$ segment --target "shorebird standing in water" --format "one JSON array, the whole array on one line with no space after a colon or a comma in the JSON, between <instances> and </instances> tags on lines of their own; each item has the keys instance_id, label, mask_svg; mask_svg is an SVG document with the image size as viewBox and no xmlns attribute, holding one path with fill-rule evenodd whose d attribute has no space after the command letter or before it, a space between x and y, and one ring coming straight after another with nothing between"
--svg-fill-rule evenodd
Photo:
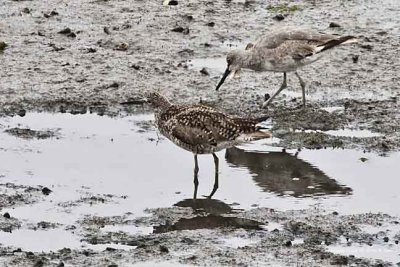
<instances>
[{"instance_id":1,"label":"shorebird standing in water","mask_svg":"<svg viewBox=\"0 0 400 267\"><path fill-rule=\"evenodd\" d=\"M219 161L216 152L232 146L247 142L271 137L270 132L260 130L262 129L258 124L266 118L253 119L241 118L228 115L218 111L214 108L202 105L174 105L168 101L165 97L156 92L151 92L146 95L147 101L154 107L155 117L155 122L160 132L175 144L184 149L193 153L195 162L194 173L194 198L197 198L198 178L198 173L199 169L197 155L200 154L212 154L214 159L215 169L215 177L214 186L209 198L212 197L218 188L218 175Z\"/></svg>"},{"instance_id":2,"label":"shorebird standing in water","mask_svg":"<svg viewBox=\"0 0 400 267\"><path fill-rule=\"evenodd\" d=\"M306 105L305 94L305 83L297 72L297 69L304 66L312 63L321 58L323 52L339 45L357 42L356 38L352 36L338 36L327 34L323 34L310 31L290 29L286 29L269 33L262 36L253 44L249 44L244 51L236 50L227 54L227 68L216 88L217 91L228 76L232 77L238 74L241 68L245 68L257 71L270 71L283 73L283 80L282 84L275 94L274 94L262 104L265 108L281 91L287 87L286 72L294 72L299 80L302 89L303 109Z\"/></svg>"}]
</instances>

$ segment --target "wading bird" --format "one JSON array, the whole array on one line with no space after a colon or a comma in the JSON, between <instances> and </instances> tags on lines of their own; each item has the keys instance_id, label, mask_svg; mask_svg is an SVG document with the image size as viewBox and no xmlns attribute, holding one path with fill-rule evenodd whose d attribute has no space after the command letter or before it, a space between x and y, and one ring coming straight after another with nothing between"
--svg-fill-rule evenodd
<instances>
[{"instance_id":1,"label":"wading bird","mask_svg":"<svg viewBox=\"0 0 400 267\"><path fill-rule=\"evenodd\" d=\"M274 94L262 104L264 108L284 89L287 87L286 72L294 72L298 79L302 88L303 108L306 106L305 93L305 83L297 72L297 69L306 65L313 63L322 57L323 52L339 45L357 42L356 38L352 36L339 36L327 34L323 34L311 31L291 29L280 29L282 30L267 33L262 36L253 44L248 44L245 51L235 50L228 53L227 58L227 68L216 88L217 91L228 76L233 77L239 74L240 69L244 68L262 72L262 71L283 72L283 80L282 84L275 94Z\"/></svg>"},{"instance_id":2,"label":"wading bird","mask_svg":"<svg viewBox=\"0 0 400 267\"><path fill-rule=\"evenodd\" d=\"M271 137L270 133L266 131L261 131L262 127L257 124L266 119L265 117L256 119L241 118L228 115L218 111L212 107L201 105L174 105L167 100L164 96L156 92L151 92L146 94L147 101L153 106L155 114L155 122L160 132L171 141L180 147L193 153L195 165L194 170L194 198L197 198L198 178L198 173L199 169L197 155L200 154L212 154L214 159L215 169L215 175L214 186L209 198L212 197L218 188L218 175L219 161L215 152L243 143Z\"/></svg>"}]
</instances>

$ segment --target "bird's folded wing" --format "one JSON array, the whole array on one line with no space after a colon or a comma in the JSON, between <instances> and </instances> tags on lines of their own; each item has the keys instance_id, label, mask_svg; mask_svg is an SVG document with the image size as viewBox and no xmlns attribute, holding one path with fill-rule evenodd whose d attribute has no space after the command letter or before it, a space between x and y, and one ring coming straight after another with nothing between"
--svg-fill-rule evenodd
<instances>
[{"instance_id":1,"label":"bird's folded wing","mask_svg":"<svg viewBox=\"0 0 400 267\"><path fill-rule=\"evenodd\" d=\"M217 145L217 142L234 140L238 134L236 125L225 115L215 110L208 109L206 110L197 107L178 114L173 120L173 134L178 137L178 136L187 143L191 143L195 142L201 144Z\"/></svg>"},{"instance_id":2,"label":"bird's folded wing","mask_svg":"<svg viewBox=\"0 0 400 267\"><path fill-rule=\"evenodd\" d=\"M288 54L290 56L294 59L297 60L301 60L307 57L314 55L316 52L315 48L313 46L306 44L298 44L293 47L289 49Z\"/></svg>"},{"instance_id":3,"label":"bird's folded wing","mask_svg":"<svg viewBox=\"0 0 400 267\"><path fill-rule=\"evenodd\" d=\"M335 38L335 36L331 35L318 33L313 31L299 30L283 30L278 32L278 31L266 34L260 37L255 43L254 48L264 48L271 49L276 48L283 44L284 42L292 40L305 41L311 42L322 43Z\"/></svg>"},{"instance_id":4,"label":"bird's folded wing","mask_svg":"<svg viewBox=\"0 0 400 267\"><path fill-rule=\"evenodd\" d=\"M190 145L216 145L216 143L211 140L210 142L210 139L209 134L205 131L199 128L192 127L186 126L180 124L176 124L176 125L172 127L171 134L174 138L176 138L182 142L187 144Z\"/></svg>"}]
</instances>

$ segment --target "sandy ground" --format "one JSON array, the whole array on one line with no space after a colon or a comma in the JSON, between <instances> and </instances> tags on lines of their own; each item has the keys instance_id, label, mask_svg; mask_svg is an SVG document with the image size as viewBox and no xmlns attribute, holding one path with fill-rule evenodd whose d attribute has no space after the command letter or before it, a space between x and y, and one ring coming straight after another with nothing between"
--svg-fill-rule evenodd
<instances>
[{"instance_id":1,"label":"sandy ground","mask_svg":"<svg viewBox=\"0 0 400 267\"><path fill-rule=\"evenodd\" d=\"M368 0L336 1L179 1L177 6L164 6L161 1L120 0L24 1L3 0L0 4L0 116L24 115L31 111L57 111L77 114L89 111L108 115L127 114L150 110L141 101L144 90L162 90L173 102L188 103L203 102L217 107L230 113L247 116L268 114L272 117L274 135L280 138L280 145L289 148L324 148L328 147L353 148L384 154L399 150L400 144L399 79L400 59L399 3L395 0L373 1ZM148 226L169 224L169 230L208 228L204 224L217 226L213 229L205 229L193 231L162 231L149 235L102 236L97 228L125 218L105 218L77 222L88 243L116 243L137 247L129 251L111 248L100 251L69 249L48 253L34 253L0 246L0 264L7 266L91 266L124 266L137 262L173 262L170 264L245 266L325 266L334 265L369 266L390 266L393 262L333 254L322 248L321 244L355 242L369 246L385 243L385 231L397 225L400 219L384 214L366 214L342 215L319 209L284 212L258 208L235 214L228 211L195 213L197 207L149 210L151 215L130 223ZM230 49L241 48L270 28L297 25L329 33L350 34L359 37L360 43L339 48L318 62L301 70L301 75L308 82L307 92L308 106L305 112L300 109L301 92L295 76L289 75L289 88L280 95L268 110L261 109L261 104L265 93L272 94L279 86L282 78L280 73L259 73L244 71L240 79L228 81L217 94L215 87L223 70L213 65L214 60L222 59ZM46 197L43 187L0 183L0 210L37 202ZM256 245L220 248L221 237L257 240ZM342 129L351 130L364 130L377 135L362 137L328 135L325 131ZM4 214L0 219L0 231L11 231L18 228L21 222ZM269 221L285 225L281 230L260 231L257 225L267 225ZM15 129L10 134L47 137L48 132L32 132ZM377 233L371 234L361 230L360 225L367 225L380 228ZM400 233L388 242L398 243ZM284 18L281 22L273 18L280 13ZM333 21L342 27L328 27ZM181 221L201 216L199 220ZM293 241L299 238L304 241L298 244Z\"/></svg>"}]
</instances>

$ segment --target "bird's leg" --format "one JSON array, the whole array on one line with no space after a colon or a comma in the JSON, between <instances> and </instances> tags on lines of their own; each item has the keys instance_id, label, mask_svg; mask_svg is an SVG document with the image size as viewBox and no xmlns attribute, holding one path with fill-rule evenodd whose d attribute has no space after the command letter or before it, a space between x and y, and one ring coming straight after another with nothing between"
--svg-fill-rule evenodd
<instances>
[{"instance_id":1,"label":"bird's leg","mask_svg":"<svg viewBox=\"0 0 400 267\"><path fill-rule=\"evenodd\" d=\"M273 95L267 100L263 103L262 107L264 108L268 106L272 101L281 91L287 87L287 76L286 72L282 73L284 74L283 81L280 87L277 92Z\"/></svg>"},{"instance_id":2,"label":"bird's leg","mask_svg":"<svg viewBox=\"0 0 400 267\"><path fill-rule=\"evenodd\" d=\"M212 153L214 159L215 167L215 179L213 189L211 193L208 197L209 199L214 195L218 188L219 184L218 180L219 164L219 160L215 153Z\"/></svg>"},{"instance_id":3,"label":"bird's leg","mask_svg":"<svg viewBox=\"0 0 400 267\"><path fill-rule=\"evenodd\" d=\"M302 90L303 104L303 108L307 107L306 106L305 91L306 84L297 72L295 72L295 74L299 80Z\"/></svg>"},{"instance_id":4,"label":"bird's leg","mask_svg":"<svg viewBox=\"0 0 400 267\"><path fill-rule=\"evenodd\" d=\"M199 169L198 164L197 154L194 154L195 167L194 168L194 194L193 199L196 199L197 197L198 183L199 185L198 177L198 173Z\"/></svg>"}]
</instances>

